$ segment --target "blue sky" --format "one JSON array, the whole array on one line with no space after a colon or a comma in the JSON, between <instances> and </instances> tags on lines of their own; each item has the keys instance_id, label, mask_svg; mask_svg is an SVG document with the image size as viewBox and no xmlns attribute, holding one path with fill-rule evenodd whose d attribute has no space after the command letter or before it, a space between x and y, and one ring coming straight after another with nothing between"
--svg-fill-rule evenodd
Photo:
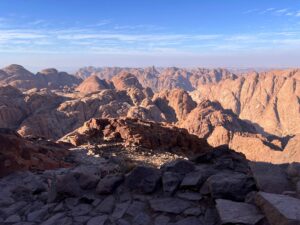
<instances>
[{"instance_id":1,"label":"blue sky","mask_svg":"<svg viewBox=\"0 0 300 225\"><path fill-rule=\"evenodd\" d=\"M34 69L49 67L56 67L69 70L88 65L101 66L179 66L192 67L196 66L217 67L300 67L300 1L283 0L221 0L143 0L17 0L0 0L0 67L12 63L18 63Z\"/></svg>"}]
</instances>

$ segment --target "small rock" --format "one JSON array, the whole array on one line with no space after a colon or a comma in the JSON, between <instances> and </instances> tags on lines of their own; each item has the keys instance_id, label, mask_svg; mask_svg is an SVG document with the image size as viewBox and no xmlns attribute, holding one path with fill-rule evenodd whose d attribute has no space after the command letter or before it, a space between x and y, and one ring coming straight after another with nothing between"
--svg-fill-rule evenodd
<instances>
[{"instance_id":1,"label":"small rock","mask_svg":"<svg viewBox=\"0 0 300 225\"><path fill-rule=\"evenodd\" d=\"M76 206L79 202L79 198L67 198L66 200L65 198L65 203L68 208L71 209L75 207L73 206Z\"/></svg>"},{"instance_id":2,"label":"small rock","mask_svg":"<svg viewBox=\"0 0 300 225\"><path fill-rule=\"evenodd\" d=\"M196 217L189 217L182 219L178 221L177 222L172 224L173 225L204 225L203 221L200 219Z\"/></svg>"},{"instance_id":3,"label":"small rock","mask_svg":"<svg viewBox=\"0 0 300 225\"><path fill-rule=\"evenodd\" d=\"M292 177L300 178L300 163L292 162L294 163L290 163L287 169L288 176L292 178L294 178Z\"/></svg>"},{"instance_id":4,"label":"small rock","mask_svg":"<svg viewBox=\"0 0 300 225\"><path fill-rule=\"evenodd\" d=\"M161 177L160 171L158 169L149 167L142 166L138 166L127 176L126 180L126 184L128 188L144 193L150 193L154 192L156 188Z\"/></svg>"},{"instance_id":5,"label":"small rock","mask_svg":"<svg viewBox=\"0 0 300 225\"><path fill-rule=\"evenodd\" d=\"M16 223L21 221L21 219L19 215L15 214L16 215L12 215L7 218L4 222L7 223Z\"/></svg>"},{"instance_id":6,"label":"small rock","mask_svg":"<svg viewBox=\"0 0 300 225\"><path fill-rule=\"evenodd\" d=\"M170 219L168 216L162 215L160 215L156 217L154 223L156 225L167 225L169 223Z\"/></svg>"},{"instance_id":7,"label":"small rock","mask_svg":"<svg viewBox=\"0 0 300 225\"><path fill-rule=\"evenodd\" d=\"M199 189L203 183L204 183L206 179L202 174L200 171L196 171L186 174L180 185L183 188L188 188Z\"/></svg>"},{"instance_id":8,"label":"small rock","mask_svg":"<svg viewBox=\"0 0 300 225\"><path fill-rule=\"evenodd\" d=\"M202 195L200 193L194 192L178 192L176 193L177 197L188 200L193 201L198 201L202 199Z\"/></svg>"},{"instance_id":9,"label":"small rock","mask_svg":"<svg viewBox=\"0 0 300 225\"><path fill-rule=\"evenodd\" d=\"M165 172L162 177L163 190L166 194L171 195L173 194L179 185L181 181L181 176L179 174L171 172Z\"/></svg>"},{"instance_id":10,"label":"small rock","mask_svg":"<svg viewBox=\"0 0 300 225\"><path fill-rule=\"evenodd\" d=\"M127 220L123 219L119 219L117 222L117 225L131 225Z\"/></svg>"},{"instance_id":11,"label":"small rock","mask_svg":"<svg viewBox=\"0 0 300 225\"><path fill-rule=\"evenodd\" d=\"M189 216L198 216L202 214L203 212L201 208L199 207L192 207L194 208L189 208L184 211L183 214Z\"/></svg>"},{"instance_id":12,"label":"small rock","mask_svg":"<svg viewBox=\"0 0 300 225\"><path fill-rule=\"evenodd\" d=\"M134 216L137 214L135 213L139 211L141 212L145 210L146 206L147 205L143 202L137 201L133 201L127 210L126 213L132 216Z\"/></svg>"},{"instance_id":13,"label":"small rock","mask_svg":"<svg viewBox=\"0 0 300 225\"><path fill-rule=\"evenodd\" d=\"M106 213L108 214L112 212L115 202L115 200L114 196L110 195L108 196L95 208L95 212L102 213Z\"/></svg>"},{"instance_id":14,"label":"small rock","mask_svg":"<svg viewBox=\"0 0 300 225\"><path fill-rule=\"evenodd\" d=\"M80 187L73 173L69 173L65 175L55 176L51 183L50 188L48 194L48 202L52 202L56 201L59 197L63 196L69 196L73 197L80 196L80 195L82 192Z\"/></svg>"},{"instance_id":15,"label":"small rock","mask_svg":"<svg viewBox=\"0 0 300 225\"><path fill-rule=\"evenodd\" d=\"M40 224L43 225L55 225L59 224L58 221L62 218L66 216L66 214L62 212L63 213L58 213L52 216L48 219L42 223Z\"/></svg>"},{"instance_id":16,"label":"small rock","mask_svg":"<svg viewBox=\"0 0 300 225\"><path fill-rule=\"evenodd\" d=\"M234 202L229 200L217 199L216 202L216 207L218 211L222 224L240 224L238 223L253 225L257 223L264 217L258 210L255 206L247 203L238 202Z\"/></svg>"},{"instance_id":17,"label":"small rock","mask_svg":"<svg viewBox=\"0 0 300 225\"><path fill-rule=\"evenodd\" d=\"M73 218L75 222L82 223L83 224L89 220L90 218L90 216L77 216Z\"/></svg>"},{"instance_id":18,"label":"small rock","mask_svg":"<svg viewBox=\"0 0 300 225\"><path fill-rule=\"evenodd\" d=\"M130 204L130 202L123 202L125 203L120 203L116 204L115 208L112 214L112 218L117 219L119 219L123 217L123 216L127 210Z\"/></svg>"},{"instance_id":19,"label":"small rock","mask_svg":"<svg viewBox=\"0 0 300 225\"><path fill-rule=\"evenodd\" d=\"M296 191L285 191L281 194L285 195L297 198L297 196L298 196Z\"/></svg>"},{"instance_id":20,"label":"small rock","mask_svg":"<svg viewBox=\"0 0 300 225\"><path fill-rule=\"evenodd\" d=\"M59 212L64 211L65 208L63 203L62 202L58 204L57 204L55 208L54 207L53 212Z\"/></svg>"},{"instance_id":21,"label":"small rock","mask_svg":"<svg viewBox=\"0 0 300 225\"><path fill-rule=\"evenodd\" d=\"M68 217L62 217L64 218L60 218L55 224L72 225L74 224L72 218Z\"/></svg>"},{"instance_id":22,"label":"small rock","mask_svg":"<svg viewBox=\"0 0 300 225\"><path fill-rule=\"evenodd\" d=\"M176 160L171 162L169 162L165 164L161 167L164 171L167 171L182 174L186 174L190 172L194 171L195 167L193 163L187 160L179 159Z\"/></svg>"},{"instance_id":23,"label":"small rock","mask_svg":"<svg viewBox=\"0 0 300 225\"><path fill-rule=\"evenodd\" d=\"M72 209L71 213L73 217L78 216L80 216L87 215L92 209L91 205L87 204L80 204L76 206Z\"/></svg>"},{"instance_id":24,"label":"small rock","mask_svg":"<svg viewBox=\"0 0 300 225\"><path fill-rule=\"evenodd\" d=\"M150 200L150 204L151 208L155 211L172 213L177 214L181 213L182 212L186 209L190 207L191 207L192 203L178 198L160 198L158 199L154 199Z\"/></svg>"},{"instance_id":25,"label":"small rock","mask_svg":"<svg viewBox=\"0 0 300 225\"><path fill-rule=\"evenodd\" d=\"M108 218L108 217L107 215L103 215L101 216L97 216L90 219L87 223L87 225L104 225Z\"/></svg>"},{"instance_id":26,"label":"small rock","mask_svg":"<svg viewBox=\"0 0 300 225\"><path fill-rule=\"evenodd\" d=\"M96 188L96 192L99 194L109 194L113 193L114 190L123 182L124 178L123 176L119 175L107 175L107 176L100 180Z\"/></svg>"},{"instance_id":27,"label":"small rock","mask_svg":"<svg viewBox=\"0 0 300 225\"><path fill-rule=\"evenodd\" d=\"M10 193L0 192L0 207L7 206L14 204L15 201L13 200L14 199L8 196L9 194Z\"/></svg>"},{"instance_id":28,"label":"small rock","mask_svg":"<svg viewBox=\"0 0 300 225\"><path fill-rule=\"evenodd\" d=\"M27 220L31 222L39 222L43 221L43 220L48 213L48 208L45 207L45 208L40 209L30 213L27 216Z\"/></svg>"},{"instance_id":29,"label":"small rock","mask_svg":"<svg viewBox=\"0 0 300 225\"><path fill-rule=\"evenodd\" d=\"M82 189L87 190L95 188L100 179L99 176L98 176L91 174L85 173L81 173L79 176L78 182L80 186Z\"/></svg>"},{"instance_id":30,"label":"small rock","mask_svg":"<svg viewBox=\"0 0 300 225\"><path fill-rule=\"evenodd\" d=\"M127 191L125 192L123 192L119 194L119 200L120 202L131 201L132 199L131 193Z\"/></svg>"},{"instance_id":31,"label":"small rock","mask_svg":"<svg viewBox=\"0 0 300 225\"><path fill-rule=\"evenodd\" d=\"M147 225L151 222L151 218L146 213L142 212L139 213L134 217L132 222L134 222L131 224L136 225Z\"/></svg>"},{"instance_id":32,"label":"small rock","mask_svg":"<svg viewBox=\"0 0 300 225\"><path fill-rule=\"evenodd\" d=\"M204 217L204 224L207 225L214 225L218 224L218 218L219 218L217 210L214 208L206 208L205 214Z\"/></svg>"},{"instance_id":33,"label":"small rock","mask_svg":"<svg viewBox=\"0 0 300 225\"><path fill-rule=\"evenodd\" d=\"M14 214L18 212L26 206L27 206L27 203L23 201L19 202L17 202L12 205L8 207L6 207L2 209L1 209L0 213L2 210L2 212L5 216L9 216Z\"/></svg>"}]
</instances>

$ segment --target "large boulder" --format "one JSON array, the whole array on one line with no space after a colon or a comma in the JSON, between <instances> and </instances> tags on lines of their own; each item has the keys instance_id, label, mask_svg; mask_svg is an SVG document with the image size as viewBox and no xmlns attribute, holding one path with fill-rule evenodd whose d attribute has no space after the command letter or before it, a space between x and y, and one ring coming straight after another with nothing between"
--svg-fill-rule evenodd
<instances>
[{"instance_id":1,"label":"large boulder","mask_svg":"<svg viewBox=\"0 0 300 225\"><path fill-rule=\"evenodd\" d=\"M260 213L256 206L246 203L239 202L235 202L228 200L221 199L217 199L216 202L216 207L218 211L222 224L241 224L254 225L258 223L264 216Z\"/></svg>"},{"instance_id":2,"label":"large boulder","mask_svg":"<svg viewBox=\"0 0 300 225\"><path fill-rule=\"evenodd\" d=\"M151 193L155 191L158 185L161 178L161 172L157 169L149 167L139 166L129 173L125 180L127 187L131 189L131 190L135 190L139 192L146 193Z\"/></svg>"},{"instance_id":3,"label":"large boulder","mask_svg":"<svg viewBox=\"0 0 300 225\"><path fill-rule=\"evenodd\" d=\"M263 211L271 225L296 225L300 224L300 199L294 198L289 196L269 193L261 192L259 192L256 196L256 203L259 208Z\"/></svg>"},{"instance_id":4,"label":"large boulder","mask_svg":"<svg viewBox=\"0 0 300 225\"><path fill-rule=\"evenodd\" d=\"M206 181L204 185L202 186L201 191L204 194L210 194L213 198L217 199L219 198L232 200L239 201L244 201L247 194L252 191L256 190L256 187L253 178L247 175L241 173L233 172L221 172L216 174L209 177Z\"/></svg>"}]
</instances>

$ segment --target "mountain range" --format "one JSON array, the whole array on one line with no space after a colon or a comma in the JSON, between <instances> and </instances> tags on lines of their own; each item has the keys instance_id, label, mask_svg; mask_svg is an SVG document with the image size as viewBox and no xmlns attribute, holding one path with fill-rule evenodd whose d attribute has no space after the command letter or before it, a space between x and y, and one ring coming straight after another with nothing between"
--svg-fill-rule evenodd
<instances>
[{"instance_id":1,"label":"mountain range","mask_svg":"<svg viewBox=\"0 0 300 225\"><path fill-rule=\"evenodd\" d=\"M79 127L85 122L93 118L118 118L125 117L170 124L185 129L192 134L208 140L209 144L216 147L225 144L229 145L234 150L242 152L251 160L280 163L300 160L297 149L300 130L300 89L299 85L300 70L294 69L235 74L225 69L211 69L197 68L193 69L175 68L126 68L110 67L100 68L88 67L80 69L74 76L54 69L46 69L35 74L18 65L12 65L0 70L0 105L0 123L1 127L13 129L23 136L36 136L54 140L58 140ZM254 150L252 146L260 146Z\"/></svg>"}]
</instances>

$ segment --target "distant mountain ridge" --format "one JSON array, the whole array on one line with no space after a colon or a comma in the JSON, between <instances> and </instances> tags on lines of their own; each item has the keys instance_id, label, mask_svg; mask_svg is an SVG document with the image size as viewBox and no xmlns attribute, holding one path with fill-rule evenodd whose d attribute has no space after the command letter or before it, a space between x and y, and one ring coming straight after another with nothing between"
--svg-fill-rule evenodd
<instances>
[{"instance_id":1,"label":"distant mountain ridge","mask_svg":"<svg viewBox=\"0 0 300 225\"><path fill-rule=\"evenodd\" d=\"M237 75L233 74L228 70L220 68L216 69L211 69L199 68L189 69L173 67L163 68L148 67L146 68L132 68L110 67L94 68L96 67L87 67L79 69L76 73L76 76L82 79L84 79L90 76L97 76L101 79L111 80L115 76L122 72L127 72L135 75L143 87L147 87L151 88L155 92L160 91L165 89L180 88L185 90L190 91L197 89L199 85L213 83L217 83L224 79L236 79Z\"/></svg>"},{"instance_id":2,"label":"distant mountain ridge","mask_svg":"<svg viewBox=\"0 0 300 225\"><path fill-rule=\"evenodd\" d=\"M0 70L0 86L6 85L10 85L19 89L28 90L34 88L44 88L57 89L70 88L78 85L82 80L76 77L65 72L60 72L55 69L51 68L52 69L46 69L41 71L36 74L34 74L27 70L22 66L14 64L6 67Z\"/></svg>"}]
</instances>

